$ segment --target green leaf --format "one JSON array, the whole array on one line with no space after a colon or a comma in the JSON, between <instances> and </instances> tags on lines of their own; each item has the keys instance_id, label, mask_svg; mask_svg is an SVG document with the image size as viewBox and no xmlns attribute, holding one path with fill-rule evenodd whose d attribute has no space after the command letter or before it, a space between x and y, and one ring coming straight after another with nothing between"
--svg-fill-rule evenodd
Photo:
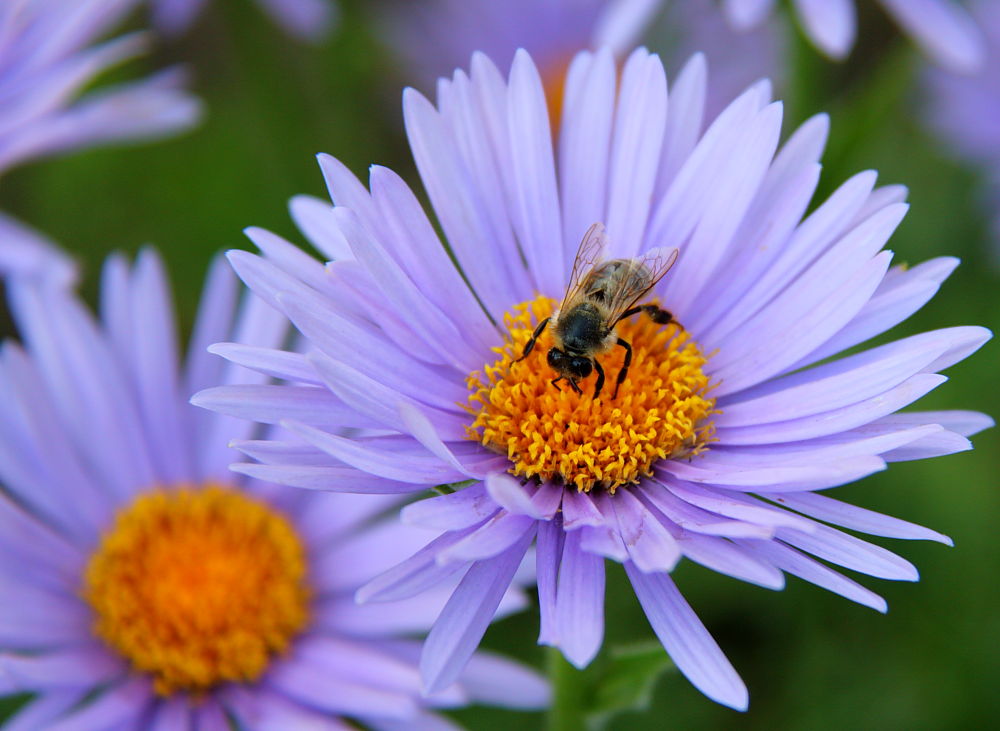
<instances>
[{"instance_id":1,"label":"green leaf","mask_svg":"<svg viewBox=\"0 0 1000 731\"><path fill-rule=\"evenodd\" d=\"M549 677L553 687L554 698L549 714L548 731L577 731L584 728L594 731L602 729L617 715L624 712L641 712L648 709L657 680L674 665L659 642L652 640L635 644L617 646L602 654L584 670L578 670L565 660L558 649L550 647L549 662Z\"/></svg>"},{"instance_id":2,"label":"green leaf","mask_svg":"<svg viewBox=\"0 0 1000 731\"><path fill-rule=\"evenodd\" d=\"M479 481L479 480L473 479L466 480L454 483L437 485L432 488L434 492L436 492L442 495L454 493Z\"/></svg>"},{"instance_id":3,"label":"green leaf","mask_svg":"<svg viewBox=\"0 0 1000 731\"><path fill-rule=\"evenodd\" d=\"M30 693L19 693L19 694L0 696L0 723L5 722L11 718L34 698L34 695Z\"/></svg>"},{"instance_id":4,"label":"green leaf","mask_svg":"<svg viewBox=\"0 0 1000 731\"><path fill-rule=\"evenodd\" d=\"M656 683L662 674L676 668L661 644L653 640L636 644L611 648L600 677L591 694L587 712L587 727L593 729L603 728L614 716L627 711L643 711L648 709Z\"/></svg>"}]
</instances>

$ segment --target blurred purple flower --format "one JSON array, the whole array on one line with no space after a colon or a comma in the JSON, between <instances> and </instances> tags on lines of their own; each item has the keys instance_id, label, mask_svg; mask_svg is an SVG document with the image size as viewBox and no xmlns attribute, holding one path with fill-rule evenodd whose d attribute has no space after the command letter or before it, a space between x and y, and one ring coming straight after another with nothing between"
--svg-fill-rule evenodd
<instances>
[{"instance_id":1,"label":"blurred purple flower","mask_svg":"<svg viewBox=\"0 0 1000 731\"><path fill-rule=\"evenodd\" d=\"M954 151L966 160L984 171L988 187L986 206L992 218L994 235L1000 244L1000 144L1000 3L989 0L979 0L971 5L970 10L986 36L986 55L984 68L974 76L956 76L928 68L925 78L928 95L930 121Z\"/></svg>"},{"instance_id":2,"label":"blurred purple flower","mask_svg":"<svg viewBox=\"0 0 1000 731\"><path fill-rule=\"evenodd\" d=\"M934 62L952 71L967 73L973 71L981 65L984 53L983 42L979 29L962 7L951 0L878 0L883 7ZM856 13L854 0L793 0L796 12L806 34L812 43L827 56L839 60L847 56L854 44L856 33ZM774 10L775 0L723 0L723 9L733 26L738 29L753 28Z\"/></svg>"},{"instance_id":3,"label":"blurred purple flower","mask_svg":"<svg viewBox=\"0 0 1000 731\"><path fill-rule=\"evenodd\" d=\"M667 71L679 69L695 52L704 55L715 82L707 91L706 111L714 116L738 93L759 79L766 78L781 84L783 39L776 22L768 20L749 32L736 32L719 13L713 0L688 0L683 3L666 3L661 0L550 0L497 3L486 0L432 0L418 3L402 1L381 4L379 20L392 49L401 56L408 79L423 90L432 90L438 78L467 65L473 52L484 52L500 69L509 67L517 48L527 49L540 70L554 123L558 117L567 65L578 51L609 46L618 62L635 47L644 36L652 49L662 52Z\"/></svg>"},{"instance_id":4,"label":"blurred purple flower","mask_svg":"<svg viewBox=\"0 0 1000 731\"><path fill-rule=\"evenodd\" d=\"M175 68L140 81L101 88L76 97L101 72L146 50L144 37L133 33L94 45L95 41L112 29L135 4L135 0L19 0L0 4L0 173L23 161L98 144L156 137L175 133L193 125L200 116L200 103L182 90L183 75Z\"/></svg>"},{"instance_id":5,"label":"blurred purple flower","mask_svg":"<svg viewBox=\"0 0 1000 731\"><path fill-rule=\"evenodd\" d=\"M23 280L32 278L46 280L57 286L69 287L75 285L78 274L76 264L62 249L38 232L8 216L0 213L0 278L17 277Z\"/></svg>"},{"instance_id":6,"label":"blurred purple flower","mask_svg":"<svg viewBox=\"0 0 1000 731\"><path fill-rule=\"evenodd\" d=\"M287 32L306 41L317 42L326 37L336 24L338 15L338 8L334 0L257 0L258 4ZM204 5L205 0L149 0L152 7L154 25L162 32L168 35L178 35L187 31Z\"/></svg>"},{"instance_id":7,"label":"blurred purple flower","mask_svg":"<svg viewBox=\"0 0 1000 731\"><path fill-rule=\"evenodd\" d=\"M58 154L98 144L126 142L175 134L195 124L201 116L200 102L183 90L183 75L179 69L170 69L140 81L103 87L80 94L104 71L145 51L147 44L142 34L131 34L95 44L124 18L138 0L19 0L0 4L0 176L11 167L31 159ZM68 256L38 233L8 217L0 215L0 275L39 278L68 287L76 277L76 267Z\"/></svg>"},{"instance_id":8,"label":"blurred purple flower","mask_svg":"<svg viewBox=\"0 0 1000 731\"><path fill-rule=\"evenodd\" d=\"M705 56L713 84L707 89L706 112L711 118L721 112L725 105L751 84L767 77L780 91L784 81L785 38L775 18L765 19L752 29L740 32L734 29L718 11L715 0L689 0L683 3L669 3L647 34L650 48L661 53L668 73L679 71L687 60L697 52Z\"/></svg>"},{"instance_id":9,"label":"blurred purple flower","mask_svg":"<svg viewBox=\"0 0 1000 731\"><path fill-rule=\"evenodd\" d=\"M580 50L608 45L619 58L631 49L663 4L663 0L512 0L508 2L492 2L488 0L428 0L424 2L395 1L378 4L379 19L392 49L401 56L410 79L430 90L438 78L467 65L472 52L482 52L501 68L509 67L516 50L523 47L531 54L545 78L561 79L570 60Z\"/></svg>"},{"instance_id":10,"label":"blurred purple flower","mask_svg":"<svg viewBox=\"0 0 1000 731\"><path fill-rule=\"evenodd\" d=\"M422 696L417 662L419 643L405 637L428 628L448 596L448 587L382 607L358 608L352 595L358 586L420 546L429 534L380 517L398 501L394 495L368 498L294 491L240 478L229 471L228 435L249 436L253 426L190 407L185 395L209 384L238 381L247 374L206 353L205 345L228 336L259 347L278 345L287 331L287 320L252 296L237 307L237 281L223 260L212 265L186 362L179 368L167 283L158 256L145 250L132 268L120 256L109 259L104 271L100 322L64 287L14 277L9 282L11 307L25 344L5 342L0 353L0 483L0 594L0 692L30 691L38 696L3 726L7 729L228 729L231 719L242 729L353 728L347 717L377 729L437 729L454 727L433 710L478 701L523 708L545 705L547 686L536 674L498 657L479 654L459 682L438 694ZM276 634L262 634L270 617L295 619ZM511 591L502 602L505 612L525 605L523 595ZM252 376L249 382L264 390L266 378Z\"/></svg>"},{"instance_id":11,"label":"blurred purple flower","mask_svg":"<svg viewBox=\"0 0 1000 731\"><path fill-rule=\"evenodd\" d=\"M405 507L404 520L442 532L436 540L358 592L364 602L415 596L444 577L463 577L425 642L420 668L431 692L454 681L484 633L503 592L532 541L536 541L542 644L557 645L574 665L587 666L603 642L604 558L622 562L656 634L683 673L708 697L737 709L747 708L745 685L672 582L670 572L682 557L742 580L779 590L789 573L883 612L885 600L820 561L890 580L917 580L912 563L829 524L880 536L951 542L932 530L835 500L820 492L884 469L888 462L932 457L970 449L967 437L993 423L975 412L897 412L946 380L936 373L971 354L991 336L983 327L957 327L924 333L828 361L898 324L926 303L958 262L950 257L893 269L883 246L907 210L902 186L875 187L875 172L858 173L809 213L829 124L824 114L809 120L778 149L782 112L765 81L750 87L705 128L703 109L708 86L703 57L693 57L669 89L659 58L637 49L618 74L611 50L579 53L570 64L560 130L553 144L540 72L525 51L516 55L507 81L483 54L438 86L437 107L412 89L403 94L406 127L418 169L449 246L446 250L411 189L390 169L372 166L369 191L339 161L324 155L320 161L335 207L308 197L293 199L292 216L319 251L334 260L324 267L273 233L247 230L263 256L231 251L232 266L251 289L288 315L307 343L307 355L221 343L212 349L231 361L290 382L267 390L225 385L198 393L192 402L229 415L286 426L301 442L236 442L256 462L234 466L240 473L294 486L356 492L409 492L447 483L461 489ZM595 221L607 224L612 257L638 257L654 247L679 247L680 261L651 293L681 322L659 327L643 316L622 322L636 353L619 395L593 398L594 376L582 381L583 393L550 385L546 333L528 360L514 364L539 320L563 293L580 239ZM622 370L621 348L599 357L610 376ZM336 433L338 426L367 430L354 438Z\"/></svg>"}]
</instances>

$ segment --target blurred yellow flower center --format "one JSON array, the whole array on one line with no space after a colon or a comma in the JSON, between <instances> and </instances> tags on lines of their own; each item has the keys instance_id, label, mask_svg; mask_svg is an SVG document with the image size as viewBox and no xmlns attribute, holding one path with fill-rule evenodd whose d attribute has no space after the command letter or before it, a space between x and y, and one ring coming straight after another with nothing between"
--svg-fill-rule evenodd
<instances>
[{"instance_id":1,"label":"blurred yellow flower center","mask_svg":"<svg viewBox=\"0 0 1000 731\"><path fill-rule=\"evenodd\" d=\"M142 495L118 514L115 524L103 537L86 570L83 594L95 613L94 632L138 669L153 676L157 692L166 695L182 690L198 693L224 682L252 682L264 672L273 656L283 651L307 622L309 593L305 582L306 564L304 547L288 521L274 510L244 494L211 484L203 489L159 490Z\"/></svg>"},{"instance_id":2,"label":"blurred yellow flower center","mask_svg":"<svg viewBox=\"0 0 1000 731\"><path fill-rule=\"evenodd\" d=\"M552 313L556 302L544 296L516 306L504 319L509 335L504 345L496 348L498 359L467 379L470 394L468 410L475 416L468 437L509 457L511 474L571 485L584 492L598 487L614 492L616 488L649 475L656 461L699 453L711 436L714 400L708 397L709 380L702 370L707 359L679 324L658 325L642 314L619 323L617 333L633 346L633 359L626 378L613 400L614 383L624 359L625 349L618 347L598 357L608 380L598 399L593 398L595 374L579 382L582 395L563 384L560 391L551 382L557 375L545 360L554 340L549 326L526 359L516 364L538 321Z\"/></svg>"},{"instance_id":3,"label":"blurred yellow flower center","mask_svg":"<svg viewBox=\"0 0 1000 731\"><path fill-rule=\"evenodd\" d=\"M565 94L565 85L569 64L569 58L565 58L542 69L541 74L542 82L548 108L551 131L556 136L560 126Z\"/></svg>"}]
</instances>

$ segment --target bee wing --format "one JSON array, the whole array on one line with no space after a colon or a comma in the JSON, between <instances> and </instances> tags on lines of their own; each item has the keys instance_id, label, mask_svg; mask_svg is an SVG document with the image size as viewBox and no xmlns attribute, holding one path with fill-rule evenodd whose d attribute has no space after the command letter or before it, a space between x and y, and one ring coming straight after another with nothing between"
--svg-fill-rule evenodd
<instances>
[{"instance_id":1,"label":"bee wing","mask_svg":"<svg viewBox=\"0 0 1000 731\"><path fill-rule=\"evenodd\" d=\"M608 239L604 225L598 222L590 226L584 235L575 258L568 285L559 310L564 311L570 308L573 301L578 298L585 289L585 284L588 280L589 276L603 259L608 243Z\"/></svg>"},{"instance_id":2,"label":"bee wing","mask_svg":"<svg viewBox=\"0 0 1000 731\"><path fill-rule=\"evenodd\" d=\"M679 253L676 248L655 248L649 250L642 256L630 261L630 266L633 267L634 276L623 276L618 278L619 288L608 294L609 322L614 324L650 290L656 285L675 263Z\"/></svg>"}]
</instances>

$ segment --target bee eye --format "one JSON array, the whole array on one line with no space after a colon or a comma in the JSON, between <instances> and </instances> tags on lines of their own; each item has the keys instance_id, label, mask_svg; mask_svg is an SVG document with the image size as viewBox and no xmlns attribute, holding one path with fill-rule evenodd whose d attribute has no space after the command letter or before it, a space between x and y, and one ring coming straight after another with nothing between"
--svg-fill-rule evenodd
<instances>
[{"instance_id":1,"label":"bee eye","mask_svg":"<svg viewBox=\"0 0 1000 731\"><path fill-rule=\"evenodd\" d=\"M548 352L547 357L547 361L550 367L559 370L565 363L567 359L564 352L556 348L551 348Z\"/></svg>"},{"instance_id":2,"label":"bee eye","mask_svg":"<svg viewBox=\"0 0 1000 731\"><path fill-rule=\"evenodd\" d=\"M576 377L585 378L589 376L592 370L592 364L589 359L580 357L575 357L571 359L570 365L570 369Z\"/></svg>"}]
</instances>

